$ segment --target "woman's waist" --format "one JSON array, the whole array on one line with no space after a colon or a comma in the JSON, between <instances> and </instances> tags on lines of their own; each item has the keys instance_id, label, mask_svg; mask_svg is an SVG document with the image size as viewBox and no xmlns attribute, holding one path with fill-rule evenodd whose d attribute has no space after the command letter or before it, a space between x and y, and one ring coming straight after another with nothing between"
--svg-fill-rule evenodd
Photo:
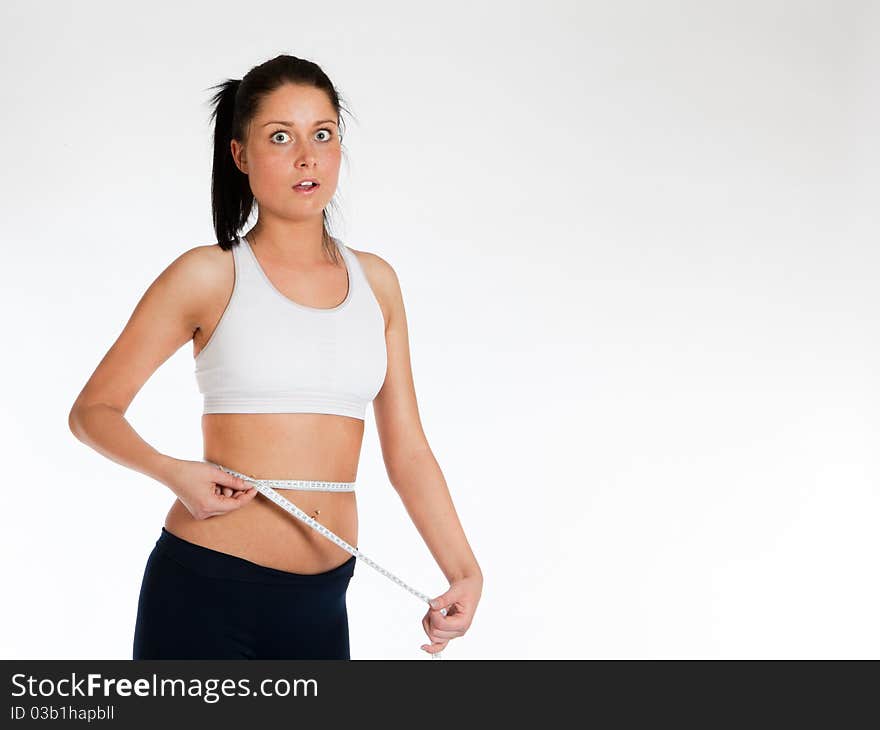
<instances>
[{"instance_id":1,"label":"woman's waist","mask_svg":"<svg viewBox=\"0 0 880 730\"><path fill-rule=\"evenodd\" d=\"M182 538L210 548L242 557L261 564L288 571L312 573L335 567L347 558L347 553L325 537L292 516L262 495L257 495L256 499L241 508L202 520L196 520L179 500L175 501L165 520L165 527ZM358 516L355 492L339 493L311 491L279 490L281 494L309 516L353 545L357 545Z\"/></svg>"},{"instance_id":2,"label":"woman's waist","mask_svg":"<svg viewBox=\"0 0 880 730\"><path fill-rule=\"evenodd\" d=\"M354 435L343 425L330 422L319 428L302 429L292 425L286 429L276 424L263 428L256 422L250 427L240 422L234 425L208 424L203 429L204 443L203 460L222 467L229 472L259 480L279 482L276 488L297 488L296 483L319 482L342 484L355 483L363 434ZM288 487L283 482L293 482Z\"/></svg>"},{"instance_id":3,"label":"woman's waist","mask_svg":"<svg viewBox=\"0 0 880 730\"><path fill-rule=\"evenodd\" d=\"M248 485L253 486L265 494L272 495L268 489L283 491L290 490L295 491L344 492L354 492L356 488L356 480L319 480L295 478L288 478L278 479L255 476L249 473L239 471L223 464L207 459L202 460L218 467L228 474L240 478Z\"/></svg>"}]
</instances>

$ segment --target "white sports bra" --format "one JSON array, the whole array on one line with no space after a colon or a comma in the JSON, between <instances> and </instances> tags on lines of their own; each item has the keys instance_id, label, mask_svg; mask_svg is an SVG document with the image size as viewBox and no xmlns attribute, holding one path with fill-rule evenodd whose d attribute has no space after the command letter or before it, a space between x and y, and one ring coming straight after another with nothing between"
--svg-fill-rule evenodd
<instances>
[{"instance_id":1,"label":"white sports bra","mask_svg":"<svg viewBox=\"0 0 880 730\"><path fill-rule=\"evenodd\" d=\"M383 314L356 255L339 239L333 238L348 272L348 289L345 299L333 308L316 308L294 302L276 288L264 272L246 238L238 237L232 248L235 273L232 295L210 338L195 358L195 376L204 400L203 413L323 413L365 419L366 405L374 399L384 383L387 361Z\"/></svg>"}]
</instances>

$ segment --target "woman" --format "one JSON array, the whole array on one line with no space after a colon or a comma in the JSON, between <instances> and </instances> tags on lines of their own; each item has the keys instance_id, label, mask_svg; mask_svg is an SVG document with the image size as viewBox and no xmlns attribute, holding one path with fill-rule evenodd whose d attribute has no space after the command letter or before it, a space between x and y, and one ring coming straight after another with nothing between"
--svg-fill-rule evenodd
<instances>
[{"instance_id":1,"label":"woman","mask_svg":"<svg viewBox=\"0 0 880 730\"><path fill-rule=\"evenodd\" d=\"M336 190L341 156L340 99L332 83L315 63L283 54L252 69L241 81L227 80L216 94L212 202L217 245L196 246L181 255L150 285L119 337L82 390L70 413L70 426L78 438L112 460L155 478L177 495L144 571L133 642L133 658L350 658L346 592L357 558L268 500L246 479L297 480L280 493L350 545L357 545L355 482L367 403L372 402L388 476L451 586L421 620L430 641L421 648L432 655L469 628L482 591L482 574L461 527L442 474L421 428L410 365L406 316L394 268L377 255L350 248L327 233L325 209ZM143 441L123 416L133 398L157 367L188 341L193 340L197 382L205 400L202 418L205 461L186 461L162 454ZM239 235L257 201L258 221L244 237Z\"/></svg>"}]
</instances>

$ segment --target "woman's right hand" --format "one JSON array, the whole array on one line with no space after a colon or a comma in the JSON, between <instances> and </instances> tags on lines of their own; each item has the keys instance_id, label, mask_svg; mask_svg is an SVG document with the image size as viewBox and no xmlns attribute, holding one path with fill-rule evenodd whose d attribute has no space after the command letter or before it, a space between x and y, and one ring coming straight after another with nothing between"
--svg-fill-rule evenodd
<instances>
[{"instance_id":1,"label":"woman's right hand","mask_svg":"<svg viewBox=\"0 0 880 730\"><path fill-rule=\"evenodd\" d=\"M228 473L219 467L205 462L174 459L162 480L175 494L196 520L202 520L238 509L252 501L258 492L256 488L250 485L242 479Z\"/></svg>"}]
</instances>

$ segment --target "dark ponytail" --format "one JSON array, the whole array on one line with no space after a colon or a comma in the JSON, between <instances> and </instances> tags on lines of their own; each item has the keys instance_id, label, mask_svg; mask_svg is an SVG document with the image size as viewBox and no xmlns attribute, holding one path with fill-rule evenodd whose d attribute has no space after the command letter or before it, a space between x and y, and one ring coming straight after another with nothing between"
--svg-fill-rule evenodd
<instances>
[{"instance_id":1,"label":"dark ponytail","mask_svg":"<svg viewBox=\"0 0 880 730\"><path fill-rule=\"evenodd\" d=\"M341 111L348 111L342 104L337 90L321 68L313 62L290 55L280 55L253 68L240 80L231 79L211 88L220 90L212 97L214 128L211 197L213 225L219 245L225 250L230 250L250 217L255 202L248 178L236 165L231 152L231 139L246 142L246 131L263 98L285 83L313 86L325 92L337 113L341 144L344 127ZM335 263L338 259L336 248L332 241L328 226L328 214L326 208L323 212L324 223L322 236L324 249ZM331 200L329 207L334 206L335 200Z\"/></svg>"},{"instance_id":2,"label":"dark ponytail","mask_svg":"<svg viewBox=\"0 0 880 730\"><path fill-rule=\"evenodd\" d=\"M213 224L219 243L224 250L231 248L239 232L248 220L254 200L247 177L236 165L229 146L234 135L233 124L236 94L241 84L240 80L230 79L219 85L220 89L212 99L214 125L213 158L211 189Z\"/></svg>"}]
</instances>

